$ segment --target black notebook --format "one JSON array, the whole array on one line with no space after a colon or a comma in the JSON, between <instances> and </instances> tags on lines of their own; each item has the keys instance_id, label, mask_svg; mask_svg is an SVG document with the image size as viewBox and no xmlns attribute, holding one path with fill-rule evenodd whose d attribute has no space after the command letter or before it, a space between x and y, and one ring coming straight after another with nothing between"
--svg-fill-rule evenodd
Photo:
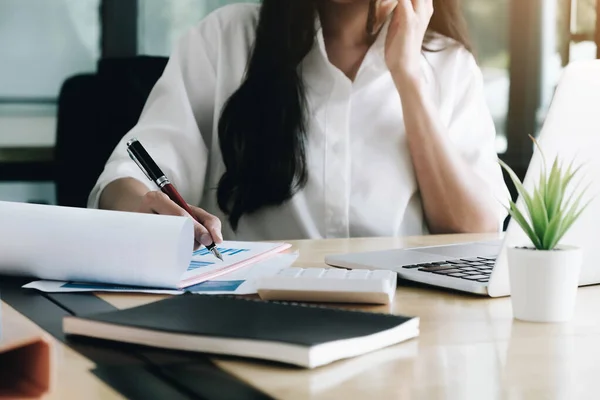
<instances>
[{"instance_id":1,"label":"black notebook","mask_svg":"<svg viewBox=\"0 0 600 400\"><path fill-rule=\"evenodd\" d=\"M82 336L154 347L263 359L311 368L327 364L337 360L357 356L411 339L419 335L419 318L346 310L314 305L274 302L229 296L193 295L182 295L135 308L80 317L68 316L64 318L63 327L65 334Z\"/></svg>"}]
</instances>

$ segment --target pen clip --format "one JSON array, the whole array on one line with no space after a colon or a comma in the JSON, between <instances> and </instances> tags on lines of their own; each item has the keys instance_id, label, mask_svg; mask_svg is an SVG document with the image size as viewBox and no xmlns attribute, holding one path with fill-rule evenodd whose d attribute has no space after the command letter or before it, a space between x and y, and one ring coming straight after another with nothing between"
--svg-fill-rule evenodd
<instances>
[{"instance_id":1,"label":"pen clip","mask_svg":"<svg viewBox=\"0 0 600 400\"><path fill-rule=\"evenodd\" d=\"M138 166L150 181L154 181L152 179L146 170L137 158L133 153L129 147L128 146L127 151L130 157Z\"/></svg>"}]
</instances>

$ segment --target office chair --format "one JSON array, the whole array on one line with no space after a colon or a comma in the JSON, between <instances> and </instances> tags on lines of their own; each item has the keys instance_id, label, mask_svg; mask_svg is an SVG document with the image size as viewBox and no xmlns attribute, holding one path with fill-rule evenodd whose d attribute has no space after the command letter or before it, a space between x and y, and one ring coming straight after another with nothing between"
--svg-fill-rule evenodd
<instances>
[{"instance_id":1,"label":"office chair","mask_svg":"<svg viewBox=\"0 0 600 400\"><path fill-rule=\"evenodd\" d=\"M164 70L168 59L163 57L140 56L131 58L103 59L98 64L97 72L93 74L80 74L66 80L61 89L58 102L57 133L55 151L56 168L55 185L58 205L76 207L86 207L89 194L110 155L119 141L137 122L149 93Z\"/></svg>"}]
</instances>

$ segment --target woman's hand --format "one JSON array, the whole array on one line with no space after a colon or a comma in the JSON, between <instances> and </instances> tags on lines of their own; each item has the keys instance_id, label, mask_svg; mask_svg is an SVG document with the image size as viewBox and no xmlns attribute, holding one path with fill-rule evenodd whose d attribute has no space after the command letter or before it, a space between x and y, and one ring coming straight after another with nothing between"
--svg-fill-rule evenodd
<instances>
[{"instance_id":1,"label":"woman's hand","mask_svg":"<svg viewBox=\"0 0 600 400\"><path fill-rule=\"evenodd\" d=\"M141 198L137 211L141 213L149 213L178 216L184 216L192 218L194 225L195 238L196 242L195 248L197 249L202 245L207 246L213 243L220 244L223 240L221 231L222 225L219 219L200 208L189 205L194 215L190 216L185 210L180 207L165 194L159 191L152 191L147 193Z\"/></svg>"},{"instance_id":2,"label":"woman's hand","mask_svg":"<svg viewBox=\"0 0 600 400\"><path fill-rule=\"evenodd\" d=\"M433 0L379 0L381 9L388 7L395 6L391 19L386 40L386 63L392 75L396 81L409 77L414 78L419 76L420 72L420 63L422 47L425 35L430 21L433 14Z\"/></svg>"}]
</instances>

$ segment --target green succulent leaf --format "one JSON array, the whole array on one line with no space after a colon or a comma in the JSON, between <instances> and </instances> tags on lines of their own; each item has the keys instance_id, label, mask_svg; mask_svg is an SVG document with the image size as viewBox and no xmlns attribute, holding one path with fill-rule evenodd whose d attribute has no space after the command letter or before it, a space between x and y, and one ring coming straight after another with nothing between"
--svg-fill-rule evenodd
<instances>
[{"instance_id":1,"label":"green succulent leaf","mask_svg":"<svg viewBox=\"0 0 600 400\"><path fill-rule=\"evenodd\" d=\"M563 193L562 178L559 163L557 157L554 162L550 175L548 179L547 190L545 194L545 202L548 206L547 211L548 218L551 219L557 211L562 201Z\"/></svg>"},{"instance_id":2,"label":"green succulent leaf","mask_svg":"<svg viewBox=\"0 0 600 400\"><path fill-rule=\"evenodd\" d=\"M506 170L508 174L516 188L519 195L524 201L531 218L531 211L533 208L533 201L530 195L526 190L516 174L506 163L499 159L498 161L502 167Z\"/></svg>"},{"instance_id":3,"label":"green succulent leaf","mask_svg":"<svg viewBox=\"0 0 600 400\"><path fill-rule=\"evenodd\" d=\"M529 137L531 139L535 146L538 150L541 156L543 162L542 165L542 170L545 176L546 164L547 166L545 155L538 141L530 134Z\"/></svg>"},{"instance_id":4,"label":"green succulent leaf","mask_svg":"<svg viewBox=\"0 0 600 400\"><path fill-rule=\"evenodd\" d=\"M569 218L564 220L555 239L549 243L550 249L554 248L570 228L572 225L580 216L587 207L591 201L591 200L575 214Z\"/></svg>"},{"instance_id":5,"label":"green succulent leaf","mask_svg":"<svg viewBox=\"0 0 600 400\"><path fill-rule=\"evenodd\" d=\"M575 170L571 171L571 165L566 173L563 184L564 187L568 186L577 173L581 170L582 166L577 167Z\"/></svg>"},{"instance_id":6,"label":"green succulent leaf","mask_svg":"<svg viewBox=\"0 0 600 400\"><path fill-rule=\"evenodd\" d=\"M556 233L556 237L549 241L548 245L552 247L549 248L554 248L560 240L566 233L589 205L593 199L588 200L586 204L580 208L579 205L580 204L584 194L588 191L589 186L580 193L580 194L573 204L568 209L565 213L563 218L561 218L562 222L558 229Z\"/></svg>"},{"instance_id":7,"label":"green succulent leaf","mask_svg":"<svg viewBox=\"0 0 600 400\"><path fill-rule=\"evenodd\" d=\"M541 248L541 243L533 228L529 224L525 217L523 215L518 209L513 201L509 201L510 205L510 208L506 208L508 212L511 216L520 226L525 232L536 248Z\"/></svg>"},{"instance_id":8,"label":"green succulent leaf","mask_svg":"<svg viewBox=\"0 0 600 400\"><path fill-rule=\"evenodd\" d=\"M546 230L549 224L548 215L544 201L538 189L536 188L533 195L532 202L531 217L534 230L538 238L543 238Z\"/></svg>"},{"instance_id":9,"label":"green succulent leaf","mask_svg":"<svg viewBox=\"0 0 600 400\"><path fill-rule=\"evenodd\" d=\"M539 190L540 194L545 201L547 190L546 177L545 172L543 169L540 173L540 177L538 182L539 186Z\"/></svg>"},{"instance_id":10,"label":"green succulent leaf","mask_svg":"<svg viewBox=\"0 0 600 400\"><path fill-rule=\"evenodd\" d=\"M507 172L515 187L529 217L529 221L523 211L519 210L513 201L509 200L510 207L505 207L508 213L523 230L537 249L542 250L550 250L555 248L566 233L593 200L589 200L583 207L579 207L583 198L590 186L579 192L580 181L576 185L571 194L565 199L569 187L583 166L574 167L575 158L565 167L557 156L554 160L552 166L548 171L544 153L535 138L531 137L538 149L543 161L540 177L536 187L529 193L512 169L500 159L499 162L503 169Z\"/></svg>"},{"instance_id":11,"label":"green succulent leaf","mask_svg":"<svg viewBox=\"0 0 600 400\"><path fill-rule=\"evenodd\" d=\"M579 203L580 203L583 196L587 191L591 185L591 183L587 185L587 186L584 190L579 191L579 188L582 182L580 180L575 186L572 192L564 203L562 207L564 209L570 208L573 209L573 206L577 207ZM579 192L579 196L576 199L575 197Z\"/></svg>"},{"instance_id":12,"label":"green succulent leaf","mask_svg":"<svg viewBox=\"0 0 600 400\"><path fill-rule=\"evenodd\" d=\"M543 236L542 243L542 250L550 250L555 247L551 244L556 242L560 239L559 235L564 221L562 214L562 211L555 215L555 216L548 226Z\"/></svg>"}]
</instances>

